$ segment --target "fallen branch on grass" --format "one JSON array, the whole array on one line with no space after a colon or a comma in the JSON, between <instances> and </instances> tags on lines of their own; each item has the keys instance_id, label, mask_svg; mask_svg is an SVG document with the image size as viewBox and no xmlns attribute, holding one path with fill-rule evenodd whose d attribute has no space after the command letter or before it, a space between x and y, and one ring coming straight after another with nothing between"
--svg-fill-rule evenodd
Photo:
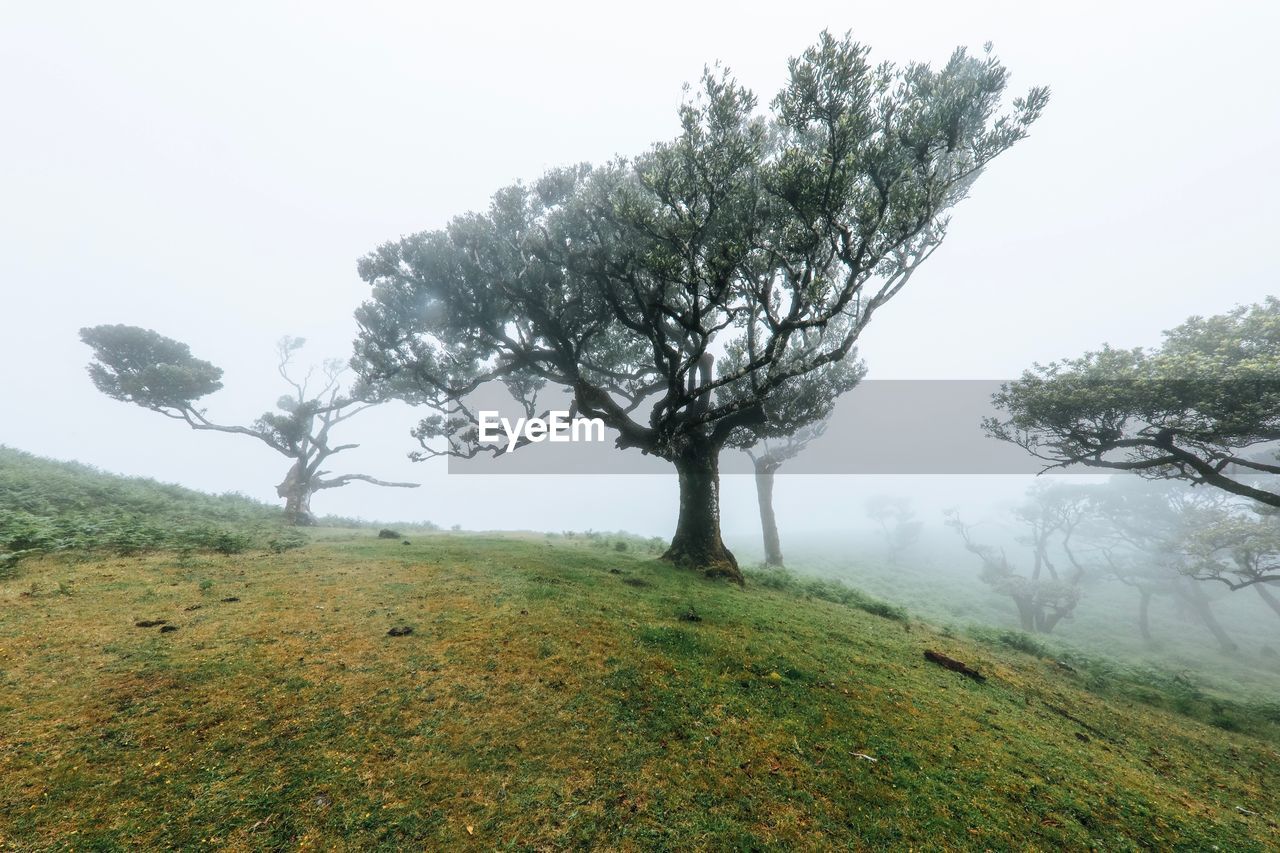
<instances>
[{"instance_id":1,"label":"fallen branch on grass","mask_svg":"<svg viewBox=\"0 0 1280 853\"><path fill-rule=\"evenodd\" d=\"M978 682L983 682L987 679L981 673L962 662L935 651L925 650L924 655L925 659L952 671L958 672Z\"/></svg>"}]
</instances>

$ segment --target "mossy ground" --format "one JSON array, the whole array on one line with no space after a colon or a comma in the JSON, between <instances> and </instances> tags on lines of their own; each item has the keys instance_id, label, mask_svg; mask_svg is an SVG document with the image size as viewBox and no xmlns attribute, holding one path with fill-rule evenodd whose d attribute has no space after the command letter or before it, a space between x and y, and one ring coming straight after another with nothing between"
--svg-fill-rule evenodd
<instances>
[{"instance_id":1,"label":"mossy ground","mask_svg":"<svg viewBox=\"0 0 1280 853\"><path fill-rule=\"evenodd\" d=\"M1087 692L1051 661L941 633L921 624L755 582L741 590L630 552L616 553L533 537L413 536L411 545L347 531L280 554L126 557L82 562L65 556L25 560L0 585L0 849L518 849L877 848L1262 850L1280 848L1280 755L1274 742ZM983 685L923 661L924 649L940 650L987 673ZM165 619L178 631L133 627L143 619ZM386 636L399 624L414 627L407 637Z\"/></svg>"}]
</instances>

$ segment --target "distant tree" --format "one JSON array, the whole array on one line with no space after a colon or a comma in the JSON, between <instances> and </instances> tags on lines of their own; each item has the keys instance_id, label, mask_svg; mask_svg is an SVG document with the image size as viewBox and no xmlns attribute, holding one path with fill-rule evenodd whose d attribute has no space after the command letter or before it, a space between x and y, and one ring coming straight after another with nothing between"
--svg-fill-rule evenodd
<instances>
[{"instance_id":1,"label":"distant tree","mask_svg":"<svg viewBox=\"0 0 1280 853\"><path fill-rule=\"evenodd\" d=\"M751 440L757 442L743 448L753 463L765 557L765 566L782 567L784 562L773 504L775 475L784 463L798 455L813 440L823 434L827 424L826 420L804 426L793 432L780 438L763 437L751 430L742 430L742 441Z\"/></svg>"},{"instance_id":2,"label":"distant tree","mask_svg":"<svg viewBox=\"0 0 1280 853\"><path fill-rule=\"evenodd\" d=\"M1009 74L995 58L956 51L943 67L871 65L864 46L825 34L791 64L789 79L765 117L756 113L756 97L725 72L708 69L697 96L682 104L679 136L634 159L554 170L531 186L515 185L497 193L488 212L455 217L444 230L422 233L386 244L359 262L360 275L372 285L372 299L359 308L358 365L363 377L406 399L435 409L415 432L426 453L474 454L479 427L465 400L481 384L502 382L529 410L546 384L571 390L576 414L601 419L619 434L616 444L671 461L679 474L681 512L665 559L742 581L736 561L720 538L718 456L736 430L766 424L770 402L789 397L803 380L835 398L859 377L849 353L874 314L898 293L945 236L948 210L962 199L987 163L1024 137L1047 101L1047 89L1033 89L1006 115L997 114ZM821 419L828 406L818 405L790 430Z\"/></svg>"},{"instance_id":3,"label":"distant tree","mask_svg":"<svg viewBox=\"0 0 1280 853\"><path fill-rule=\"evenodd\" d=\"M947 524L959 534L966 549L981 559L983 565L981 579L995 590L1011 598L1018 610L1020 626L1026 632L1051 633L1060 621L1071 616L1080 600L1080 583L1086 573L1086 566L1072 546L1073 536L1089 512L1092 496L1087 487L1058 484L1037 484L1028 491L1027 500L1015 510L1014 517L1028 531L1017 538L1018 543L1030 547L1032 554L1032 569L1024 575L1008 557L1003 549L975 541L970 525L964 524L955 510L947 513ZM1063 558L1067 563L1060 568L1055 561Z\"/></svg>"},{"instance_id":4,"label":"distant tree","mask_svg":"<svg viewBox=\"0 0 1280 853\"><path fill-rule=\"evenodd\" d=\"M1053 467L1079 465L1128 471L1150 478L1174 478L1211 486L1269 507L1280 507L1280 492L1257 482L1263 476L1280 474L1269 444L1280 440L1280 300L1270 296L1263 302L1209 318L1193 317L1165 334L1162 346L1155 350L1105 348L1078 358L1033 367L1017 381L1006 384L993 400L1007 417L988 419L983 426L996 438L1018 444Z\"/></svg>"},{"instance_id":5,"label":"distant tree","mask_svg":"<svg viewBox=\"0 0 1280 853\"><path fill-rule=\"evenodd\" d=\"M896 564L902 553L918 541L923 525L916 517L909 498L884 496L872 497L866 504L866 515L878 524L885 541L890 562Z\"/></svg>"},{"instance_id":6,"label":"distant tree","mask_svg":"<svg viewBox=\"0 0 1280 853\"><path fill-rule=\"evenodd\" d=\"M365 474L329 475L319 467L330 457L359 445L329 443L332 428L380 402L358 391L342 390L343 362L329 359L321 368L319 388L311 387L314 367L299 382L289 371L293 356L306 342L301 338L285 337L277 344L279 374L293 391L277 400L277 411L265 413L249 426L220 425L209 420L196 401L222 388L222 369L191 355L188 345L143 328L124 325L100 325L79 330L82 341L92 348L95 360L87 368L96 387L107 396L186 422L191 428L252 436L293 461L285 478L277 487L277 494L286 501L285 515L290 524L307 525L314 522L309 501L317 491L344 486L358 480L381 486L412 488L419 484L381 481Z\"/></svg>"},{"instance_id":7,"label":"distant tree","mask_svg":"<svg viewBox=\"0 0 1280 853\"><path fill-rule=\"evenodd\" d=\"M1205 626L1215 638L1223 652L1235 652L1238 647L1212 611L1212 600L1196 577L1198 562L1188 547L1202 529L1216 524L1226 510L1229 498L1224 492L1192 489L1178 483L1154 482L1127 475L1117 475L1095 493L1094 509L1086 530L1109 575L1139 592L1138 629L1145 642L1156 644L1150 628L1149 612L1153 598L1170 597L1181 613Z\"/></svg>"},{"instance_id":8,"label":"distant tree","mask_svg":"<svg viewBox=\"0 0 1280 853\"><path fill-rule=\"evenodd\" d=\"M1280 519L1273 514L1253 512L1246 508L1235 507L1223 512L1210 523L1197 528L1188 536L1185 546L1189 561L1188 573L1196 579L1221 583L1233 591L1251 587L1276 615L1280 617L1280 598L1271 590L1280 588Z\"/></svg>"}]
</instances>

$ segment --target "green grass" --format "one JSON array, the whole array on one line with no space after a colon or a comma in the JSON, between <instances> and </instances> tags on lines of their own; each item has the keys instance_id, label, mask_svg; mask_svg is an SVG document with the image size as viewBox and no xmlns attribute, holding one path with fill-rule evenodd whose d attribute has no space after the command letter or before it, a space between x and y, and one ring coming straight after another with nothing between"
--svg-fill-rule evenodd
<instances>
[{"instance_id":1,"label":"green grass","mask_svg":"<svg viewBox=\"0 0 1280 853\"><path fill-rule=\"evenodd\" d=\"M205 551L233 554L256 548L280 552L308 542L296 529L284 526L282 510L237 494L212 495L149 479L120 477L83 464L50 460L0 445L0 573L34 555L56 552L132 555L158 550ZM326 516L320 522L332 528L378 528L380 523ZM416 534L436 529L430 522L397 525L398 529Z\"/></svg>"},{"instance_id":2,"label":"green grass","mask_svg":"<svg viewBox=\"0 0 1280 853\"><path fill-rule=\"evenodd\" d=\"M789 849L870 848L1265 850L1280 846L1280 762L1274 730L1247 720L1236 731L1112 691L1087 670L1068 671L1017 639L947 635L851 589L781 577L753 576L745 590L671 568L612 533L603 547L581 537L414 535L410 546L363 531L323 531L312 545L278 552L149 554L84 561L54 554L23 560L0 584L0 849L239 849ZM925 662L926 648L960 659L988 675L983 684ZM178 631L134 628L140 619L165 619ZM398 624L415 629L408 637L386 636Z\"/></svg>"},{"instance_id":3,"label":"green grass","mask_svg":"<svg viewBox=\"0 0 1280 853\"><path fill-rule=\"evenodd\" d=\"M1280 647L1280 622L1250 589L1231 592L1214 583L1202 587L1214 600L1213 611L1239 648L1235 654L1223 653L1209 631L1195 620L1179 614L1172 599L1156 597L1150 608L1152 643L1144 641L1137 627L1138 595L1133 588L1095 573L1085 577L1081 600L1071 617L1060 622L1052 634L1028 636L1016 630L1019 616L1011 600L980 582L978 560L957 546L954 534L938 531L896 564L883 558L884 546L874 536L811 536L795 542L787 550L788 564L802 582L838 580L871 596L908 610L914 617L967 634L975 631L989 642L1004 633L1006 647L1014 635L1037 647L1034 654L1066 661L1079 668L1112 669L1108 680L1144 681L1152 671L1179 673L1180 678L1192 680L1214 699L1262 705L1280 703L1280 663L1269 651ZM1024 556L1013 542L1009 553L1016 561ZM738 557L752 557L751 547L745 547Z\"/></svg>"},{"instance_id":4,"label":"green grass","mask_svg":"<svg viewBox=\"0 0 1280 853\"><path fill-rule=\"evenodd\" d=\"M115 476L81 464L48 460L0 445L0 569L14 565L21 558L54 551L92 551L131 554L162 548L210 550L230 554L258 545L283 549L293 545L288 532L281 530L282 512L240 495L210 495L148 479Z\"/></svg>"}]
</instances>

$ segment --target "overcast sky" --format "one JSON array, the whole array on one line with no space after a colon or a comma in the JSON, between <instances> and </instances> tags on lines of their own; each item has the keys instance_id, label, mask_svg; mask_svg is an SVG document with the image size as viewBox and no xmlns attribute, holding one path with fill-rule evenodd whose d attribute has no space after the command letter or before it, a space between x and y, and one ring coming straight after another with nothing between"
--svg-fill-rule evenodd
<instances>
[{"instance_id":1,"label":"overcast sky","mask_svg":"<svg viewBox=\"0 0 1280 853\"><path fill-rule=\"evenodd\" d=\"M1005 378L1033 362L1075 355L1101 343L1147 345L1190 314L1216 313L1277 291L1274 239L1280 183L1280 76L1273 52L1280 19L1275 3L685 3L601 4L216 3L9 3L0 15L0 276L4 322L0 337L0 444L212 491L237 490L270 501L288 463L242 436L198 434L153 413L104 398L89 383L77 328L98 323L135 323L179 339L225 370L225 389L206 401L214 420L246 423L282 394L272 363L274 340L287 333L309 339L303 360L346 355L356 329L350 313L366 294L354 261L382 241L442 225L455 214L484 206L493 190L557 165L633 154L674 133L682 84L719 59L767 102L783 81L787 61L826 28L852 31L880 60L944 60L954 47L993 41L1017 91L1047 83L1054 96L1031 136L998 160L954 213L949 239L870 328L859 345L874 378ZM389 406L350 423L344 438L364 446L334 460L334 469L425 483L412 493L356 485L317 496L316 511L483 527L620 528L669 534L676 514L674 478L573 479L447 477L440 466L405 462L412 412ZM839 524L866 490L920 487L922 482L812 478L778 486L782 528ZM726 483L725 528L752 530L755 497L748 480ZM972 483L931 480L930 491L962 496Z\"/></svg>"}]
</instances>

